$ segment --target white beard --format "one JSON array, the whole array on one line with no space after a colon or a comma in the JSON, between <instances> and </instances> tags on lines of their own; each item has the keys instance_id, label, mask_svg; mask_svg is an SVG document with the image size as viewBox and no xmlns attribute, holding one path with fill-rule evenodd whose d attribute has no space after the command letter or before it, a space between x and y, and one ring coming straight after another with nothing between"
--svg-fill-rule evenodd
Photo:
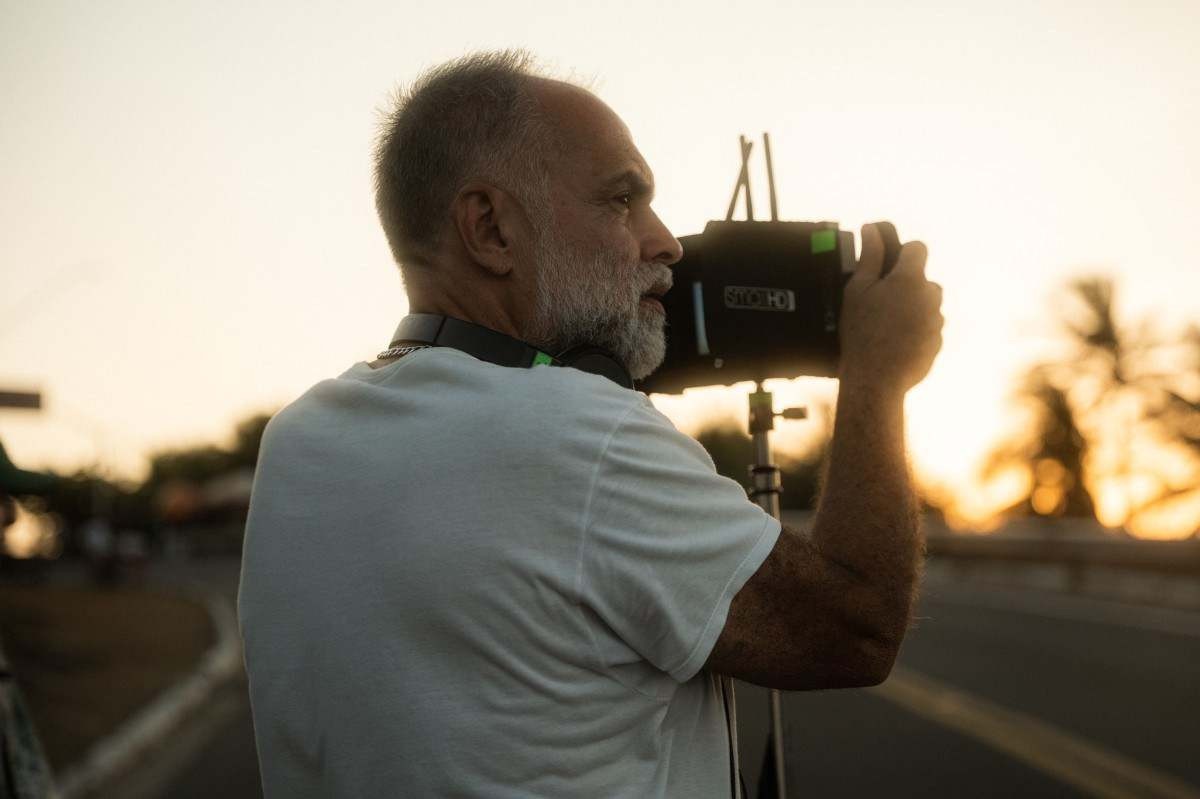
<instances>
[{"instance_id":1,"label":"white beard","mask_svg":"<svg viewBox=\"0 0 1200 799\"><path fill-rule=\"evenodd\" d=\"M656 308L641 302L641 297L657 283L671 283L671 273L666 265L640 262L630 265L615 253L602 250L590 257L574 252L552 224L540 227L536 256L536 292L534 313L527 339L554 356L579 345L591 345L608 350L622 362L634 380L645 378L660 365L665 355L665 315Z\"/></svg>"}]
</instances>

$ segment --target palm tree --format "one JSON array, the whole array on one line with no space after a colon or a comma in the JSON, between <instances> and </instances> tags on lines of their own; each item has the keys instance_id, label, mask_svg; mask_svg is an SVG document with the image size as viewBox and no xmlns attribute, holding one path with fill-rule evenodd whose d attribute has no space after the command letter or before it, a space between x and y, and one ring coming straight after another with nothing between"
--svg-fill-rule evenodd
<instances>
[{"instance_id":1,"label":"palm tree","mask_svg":"<svg viewBox=\"0 0 1200 799\"><path fill-rule=\"evenodd\" d=\"M1179 349L1183 356L1182 368L1173 375L1174 379L1164 381L1157 396L1148 406L1146 416L1169 443L1188 452L1195 463L1200 463L1200 326L1192 326L1185 333ZM1191 481L1177 485L1164 485L1159 494L1143 506L1143 510L1154 510L1180 497L1200 490L1200 466L1198 466ZM1200 525L1192 535L1200 539Z\"/></svg>"},{"instance_id":2,"label":"palm tree","mask_svg":"<svg viewBox=\"0 0 1200 799\"><path fill-rule=\"evenodd\" d=\"M1031 477L1029 489L1008 511L1020 511L1045 516L1094 516L1094 503L1086 485L1084 467L1088 453L1088 441L1081 429L1067 391L1055 378L1056 366L1038 365L1027 370L1014 397L1032 412L1032 422L1024 436L1002 445L990 455L984 469L984 478L993 478L1005 468L1012 465L1025 466Z\"/></svg>"},{"instance_id":3,"label":"palm tree","mask_svg":"<svg viewBox=\"0 0 1200 799\"><path fill-rule=\"evenodd\" d=\"M990 478L1009 465L1022 464L1032 477L1027 495L1008 510L1022 509L1040 515L1092 516L1096 506L1087 486L1104 454L1115 453L1115 460L1105 471L1126 483L1134 470L1132 447L1135 437L1149 433L1154 420L1149 410L1162 404L1163 387L1171 377L1155 370L1156 355L1162 346L1145 321L1131 326L1118 321L1115 283L1108 276L1083 276L1068 283L1059 306L1059 325L1066 335L1069 351L1062 360L1032 366L1022 377L1015 398L1033 412L1033 421L1025 436L999 447L989 458L983 475ZM1127 494L1124 499L1126 518L1142 508Z\"/></svg>"},{"instance_id":4,"label":"palm tree","mask_svg":"<svg viewBox=\"0 0 1200 799\"><path fill-rule=\"evenodd\" d=\"M1133 445L1137 438L1157 440L1166 446L1184 446L1200 459L1200 397L1188 394L1200 385L1200 328L1193 327L1184 335L1184 346L1190 353L1189 367L1184 373L1161 369L1162 357L1171 345L1157 336L1147 320L1125 325L1118 320L1115 283L1107 276L1085 276L1069 282L1061 308L1060 322L1070 345L1068 357L1058 362L1033 367L1026 375L1018 395L1037 409L1036 422L1027 439L1004 447L992 456L991 471L1019 459L1028 464L1035 478L1026 505L1039 514L1051 507L1053 513L1091 513L1094 507L1085 485L1085 474L1103 450L1116 455L1106 471L1128 487L1135 472ZM1128 489L1123 501L1125 520L1198 487L1171 485L1160 479L1159 489L1149 498L1134 498ZM1044 490L1039 502L1037 493L1047 479L1053 481L1061 475L1065 482L1061 503L1050 502L1055 492Z\"/></svg>"},{"instance_id":5,"label":"palm tree","mask_svg":"<svg viewBox=\"0 0 1200 799\"><path fill-rule=\"evenodd\" d=\"M1060 369L1067 391L1080 396L1080 421L1091 426L1096 444L1107 443L1118 452L1118 462L1113 469L1127 487L1133 470L1132 449L1133 438L1148 387L1145 367L1154 344L1145 326L1135 331L1119 324L1116 317L1114 280L1107 276L1088 276L1075 279L1067 285L1067 300L1061 321L1073 344L1074 354ZM1124 500L1127 519L1132 513L1134 503L1127 490ZM1112 441L1114 435L1121 439Z\"/></svg>"},{"instance_id":6,"label":"palm tree","mask_svg":"<svg viewBox=\"0 0 1200 799\"><path fill-rule=\"evenodd\" d=\"M1185 332L1181 346L1184 357L1183 368L1180 372L1174 386L1165 386L1158 401L1149 410L1148 415L1167 429L1173 439L1200 458L1200 326L1192 326ZM1189 391L1195 399L1188 397Z\"/></svg>"}]
</instances>

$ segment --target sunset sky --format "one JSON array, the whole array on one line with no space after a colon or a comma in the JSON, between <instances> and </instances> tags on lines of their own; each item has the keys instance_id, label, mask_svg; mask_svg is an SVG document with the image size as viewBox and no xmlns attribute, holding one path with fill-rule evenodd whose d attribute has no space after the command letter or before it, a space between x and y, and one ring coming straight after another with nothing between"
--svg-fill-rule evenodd
<instances>
[{"instance_id":1,"label":"sunset sky","mask_svg":"<svg viewBox=\"0 0 1200 799\"><path fill-rule=\"evenodd\" d=\"M1180 2L688 3L425 3L0 3L0 219L0 388L43 391L42 412L0 410L0 436L13 459L26 468L68 469L100 459L124 477L142 477L148 451L224 439L240 416L276 407L383 348L407 304L373 209L369 155L378 115L393 88L429 66L474 49L528 47L553 75L584 80L625 119L658 180L656 210L677 236L694 233L725 212L738 167L737 135L771 134L782 218L839 221L845 230L882 218L929 247L928 274L945 286L945 347L929 379L909 396L909 444L921 479L966 489L987 449L1015 423L1006 398L1022 366L1059 350L1053 293L1070 276L1104 271L1119 279L1120 310L1129 320L1150 315L1166 332L1200 320L1200 5ZM655 400L685 430L722 413L745 417L745 386ZM779 406L829 396L828 380L772 383ZM765 181L755 153L757 207L766 208ZM789 423L777 443L792 444L804 431Z\"/></svg>"}]
</instances>

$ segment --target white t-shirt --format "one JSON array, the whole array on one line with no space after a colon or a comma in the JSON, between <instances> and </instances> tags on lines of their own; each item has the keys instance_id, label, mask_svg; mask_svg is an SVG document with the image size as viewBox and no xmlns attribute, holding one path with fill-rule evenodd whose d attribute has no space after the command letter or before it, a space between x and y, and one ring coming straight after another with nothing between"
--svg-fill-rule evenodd
<instances>
[{"instance_id":1,"label":"white t-shirt","mask_svg":"<svg viewBox=\"0 0 1200 799\"><path fill-rule=\"evenodd\" d=\"M728 738L717 678L701 670L724 625L731 599L766 558L780 533L780 524L747 499L740 485L716 474L711 459L696 441L678 431L642 394L572 368L539 366L529 369L499 367L450 348L419 350L377 370L360 361L336 379L323 380L275 416L264 435L246 532L239 609L259 758L266 797L728 797Z\"/></svg>"}]
</instances>

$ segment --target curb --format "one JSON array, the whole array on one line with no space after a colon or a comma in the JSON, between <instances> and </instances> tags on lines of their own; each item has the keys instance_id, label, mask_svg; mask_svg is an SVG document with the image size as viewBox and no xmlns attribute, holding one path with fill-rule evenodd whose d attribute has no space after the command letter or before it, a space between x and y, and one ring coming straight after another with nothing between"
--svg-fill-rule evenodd
<instances>
[{"instance_id":1,"label":"curb","mask_svg":"<svg viewBox=\"0 0 1200 799\"><path fill-rule=\"evenodd\" d=\"M141 754L175 729L208 699L216 689L239 673L242 668L242 652L236 617L229 601L220 596L205 594L191 597L205 605L216 633L216 641L202 657L198 666L184 679L168 688L109 735L94 745L81 762L67 769L57 782L57 791L51 795L56 799L82 799L128 769Z\"/></svg>"}]
</instances>

